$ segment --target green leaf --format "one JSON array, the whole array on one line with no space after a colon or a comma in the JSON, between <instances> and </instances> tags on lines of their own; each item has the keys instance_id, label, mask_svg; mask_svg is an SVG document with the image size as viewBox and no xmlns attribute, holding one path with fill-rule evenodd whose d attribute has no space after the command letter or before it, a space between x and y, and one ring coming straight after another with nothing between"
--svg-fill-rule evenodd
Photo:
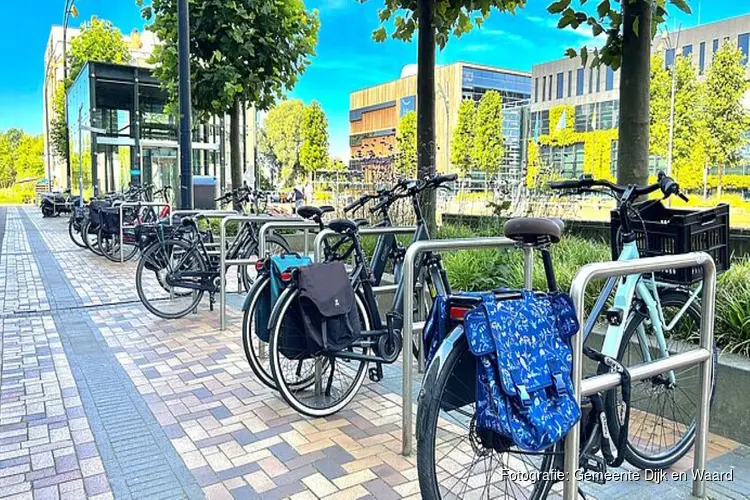
<instances>
[{"instance_id":1,"label":"green leaf","mask_svg":"<svg viewBox=\"0 0 750 500\"><path fill-rule=\"evenodd\" d=\"M387 35L385 27L381 27L374 31L372 35L373 40L377 42L383 42L387 39Z\"/></svg>"},{"instance_id":2,"label":"green leaf","mask_svg":"<svg viewBox=\"0 0 750 500\"><path fill-rule=\"evenodd\" d=\"M578 54L576 50L572 48L568 48L565 53L566 56L572 59L573 58L577 57Z\"/></svg>"},{"instance_id":3,"label":"green leaf","mask_svg":"<svg viewBox=\"0 0 750 500\"><path fill-rule=\"evenodd\" d=\"M639 37L640 16L635 16L635 17L633 21L632 30L636 37Z\"/></svg>"},{"instance_id":4,"label":"green leaf","mask_svg":"<svg viewBox=\"0 0 750 500\"><path fill-rule=\"evenodd\" d=\"M580 51L582 66L585 67L587 66L588 58L588 50L586 46L583 46Z\"/></svg>"},{"instance_id":5,"label":"green leaf","mask_svg":"<svg viewBox=\"0 0 750 500\"><path fill-rule=\"evenodd\" d=\"M610 0L604 0L598 5L597 9L597 13L599 17L600 18L604 18L608 14L611 9L610 2Z\"/></svg>"},{"instance_id":6,"label":"green leaf","mask_svg":"<svg viewBox=\"0 0 750 500\"><path fill-rule=\"evenodd\" d=\"M670 0L671 4L675 5L678 9L687 14L691 14L692 12L689 6L685 0Z\"/></svg>"},{"instance_id":7,"label":"green leaf","mask_svg":"<svg viewBox=\"0 0 750 500\"><path fill-rule=\"evenodd\" d=\"M562 12L570 6L572 0L559 0L554 2L547 7L547 11L551 14L558 14Z\"/></svg>"}]
</instances>

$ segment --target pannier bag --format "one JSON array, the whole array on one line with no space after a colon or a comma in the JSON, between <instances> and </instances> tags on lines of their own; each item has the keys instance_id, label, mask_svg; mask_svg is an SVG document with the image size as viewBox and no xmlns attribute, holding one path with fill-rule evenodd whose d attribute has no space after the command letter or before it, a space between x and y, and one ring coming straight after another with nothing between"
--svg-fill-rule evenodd
<instances>
[{"instance_id":1,"label":"pannier bag","mask_svg":"<svg viewBox=\"0 0 750 500\"><path fill-rule=\"evenodd\" d=\"M504 448L513 444L526 451L539 452L559 441L580 418L580 410L575 401L571 378L572 356L568 338L579 330L574 308L568 295L561 293L539 296L529 291L520 291L521 299L496 300L494 293L482 294L482 303L464 315L465 330L471 352L477 357L476 392L476 423L479 436L485 445L495 447L501 442Z\"/></svg>"},{"instance_id":2,"label":"pannier bag","mask_svg":"<svg viewBox=\"0 0 750 500\"><path fill-rule=\"evenodd\" d=\"M321 352L335 352L349 348L359 336L361 331L360 319L355 299L355 294L343 261L316 264L300 269L298 279L300 312L310 354L317 354Z\"/></svg>"},{"instance_id":3,"label":"pannier bag","mask_svg":"<svg viewBox=\"0 0 750 500\"><path fill-rule=\"evenodd\" d=\"M305 267L312 264L311 258L307 256L300 256L295 253L270 256L270 286L266 287L258 301L255 317L256 327L256 335L264 342L269 342L270 337L269 320L273 307L284 288L281 278L281 274L288 269ZM305 349L306 343L295 304L293 304L290 313L285 316L284 332L281 352L290 358L297 357ZM289 317L295 317L296 321L290 321Z\"/></svg>"}]
</instances>

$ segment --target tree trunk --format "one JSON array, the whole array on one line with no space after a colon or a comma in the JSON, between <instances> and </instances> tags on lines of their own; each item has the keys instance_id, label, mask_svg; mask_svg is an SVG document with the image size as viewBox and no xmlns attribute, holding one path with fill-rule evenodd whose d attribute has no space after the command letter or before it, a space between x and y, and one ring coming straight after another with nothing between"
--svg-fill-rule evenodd
<instances>
[{"instance_id":1,"label":"tree trunk","mask_svg":"<svg viewBox=\"0 0 750 500\"><path fill-rule=\"evenodd\" d=\"M649 147L650 80L651 34L651 9L647 0L637 0L633 2L623 2L623 39L620 96L620 115L617 175L618 183L644 185L648 183ZM634 33L633 26L638 19L638 33Z\"/></svg>"},{"instance_id":2,"label":"tree trunk","mask_svg":"<svg viewBox=\"0 0 750 500\"><path fill-rule=\"evenodd\" d=\"M434 176L435 171L435 32L433 24L434 4L433 0L419 0L418 51L417 102L417 174L420 179ZM430 190L425 192L421 200L422 209L431 234L435 234L436 226L436 201L435 190Z\"/></svg>"},{"instance_id":3,"label":"tree trunk","mask_svg":"<svg viewBox=\"0 0 750 500\"><path fill-rule=\"evenodd\" d=\"M232 189L238 189L242 184L242 175L243 171L242 166L241 143L241 119L240 114L241 108L239 98L235 98L231 109L230 124L230 163L231 181Z\"/></svg>"}]
</instances>

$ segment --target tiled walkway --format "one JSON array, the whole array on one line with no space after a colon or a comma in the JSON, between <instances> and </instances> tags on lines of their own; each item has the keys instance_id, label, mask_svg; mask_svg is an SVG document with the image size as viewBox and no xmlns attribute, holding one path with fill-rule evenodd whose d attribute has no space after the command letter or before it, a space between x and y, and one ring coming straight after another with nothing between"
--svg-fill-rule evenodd
<instances>
[{"instance_id":1,"label":"tiled walkway","mask_svg":"<svg viewBox=\"0 0 750 500\"><path fill-rule=\"evenodd\" d=\"M349 407L329 419L309 420L290 410L282 400L255 380L243 354L238 309L228 309L229 328L222 333L218 328L218 316L202 304L198 313L176 321L161 320L147 313L136 297L133 263L115 264L76 247L68 238L65 218L42 219L38 209L0 208L0 498L169 498L390 498L419 497L415 457L400 456L401 416L400 381L395 376L379 384L367 384ZM733 483L713 483L710 488L715 498L747 498L750 493L750 450L714 435L710 449L711 467L722 472L735 468ZM598 498L689 498L689 485L674 482L657 484L641 481L634 483L611 483L595 492ZM690 468L687 457L676 468Z\"/></svg>"}]
</instances>

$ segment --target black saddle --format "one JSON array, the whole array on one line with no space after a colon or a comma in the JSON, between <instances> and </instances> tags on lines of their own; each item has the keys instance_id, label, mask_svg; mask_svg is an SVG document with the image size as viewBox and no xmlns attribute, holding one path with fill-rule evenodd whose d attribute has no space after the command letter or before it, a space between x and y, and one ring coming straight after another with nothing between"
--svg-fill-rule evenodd
<instances>
[{"instance_id":1,"label":"black saddle","mask_svg":"<svg viewBox=\"0 0 750 500\"><path fill-rule=\"evenodd\" d=\"M309 206L303 206L297 209L297 214L301 217L305 219L319 219L323 214L332 212L336 211L334 207L327 205L319 207Z\"/></svg>"},{"instance_id":2,"label":"black saddle","mask_svg":"<svg viewBox=\"0 0 750 500\"><path fill-rule=\"evenodd\" d=\"M549 218L515 218L507 221L504 228L504 232L506 237L522 243L535 245L547 242L555 243L559 242L564 229L564 224L562 220Z\"/></svg>"},{"instance_id":3,"label":"black saddle","mask_svg":"<svg viewBox=\"0 0 750 500\"><path fill-rule=\"evenodd\" d=\"M328 225L329 229L333 231L341 234L355 232L360 227L369 223L366 219L358 219L354 220L346 219L337 219L332 221Z\"/></svg>"}]
</instances>

